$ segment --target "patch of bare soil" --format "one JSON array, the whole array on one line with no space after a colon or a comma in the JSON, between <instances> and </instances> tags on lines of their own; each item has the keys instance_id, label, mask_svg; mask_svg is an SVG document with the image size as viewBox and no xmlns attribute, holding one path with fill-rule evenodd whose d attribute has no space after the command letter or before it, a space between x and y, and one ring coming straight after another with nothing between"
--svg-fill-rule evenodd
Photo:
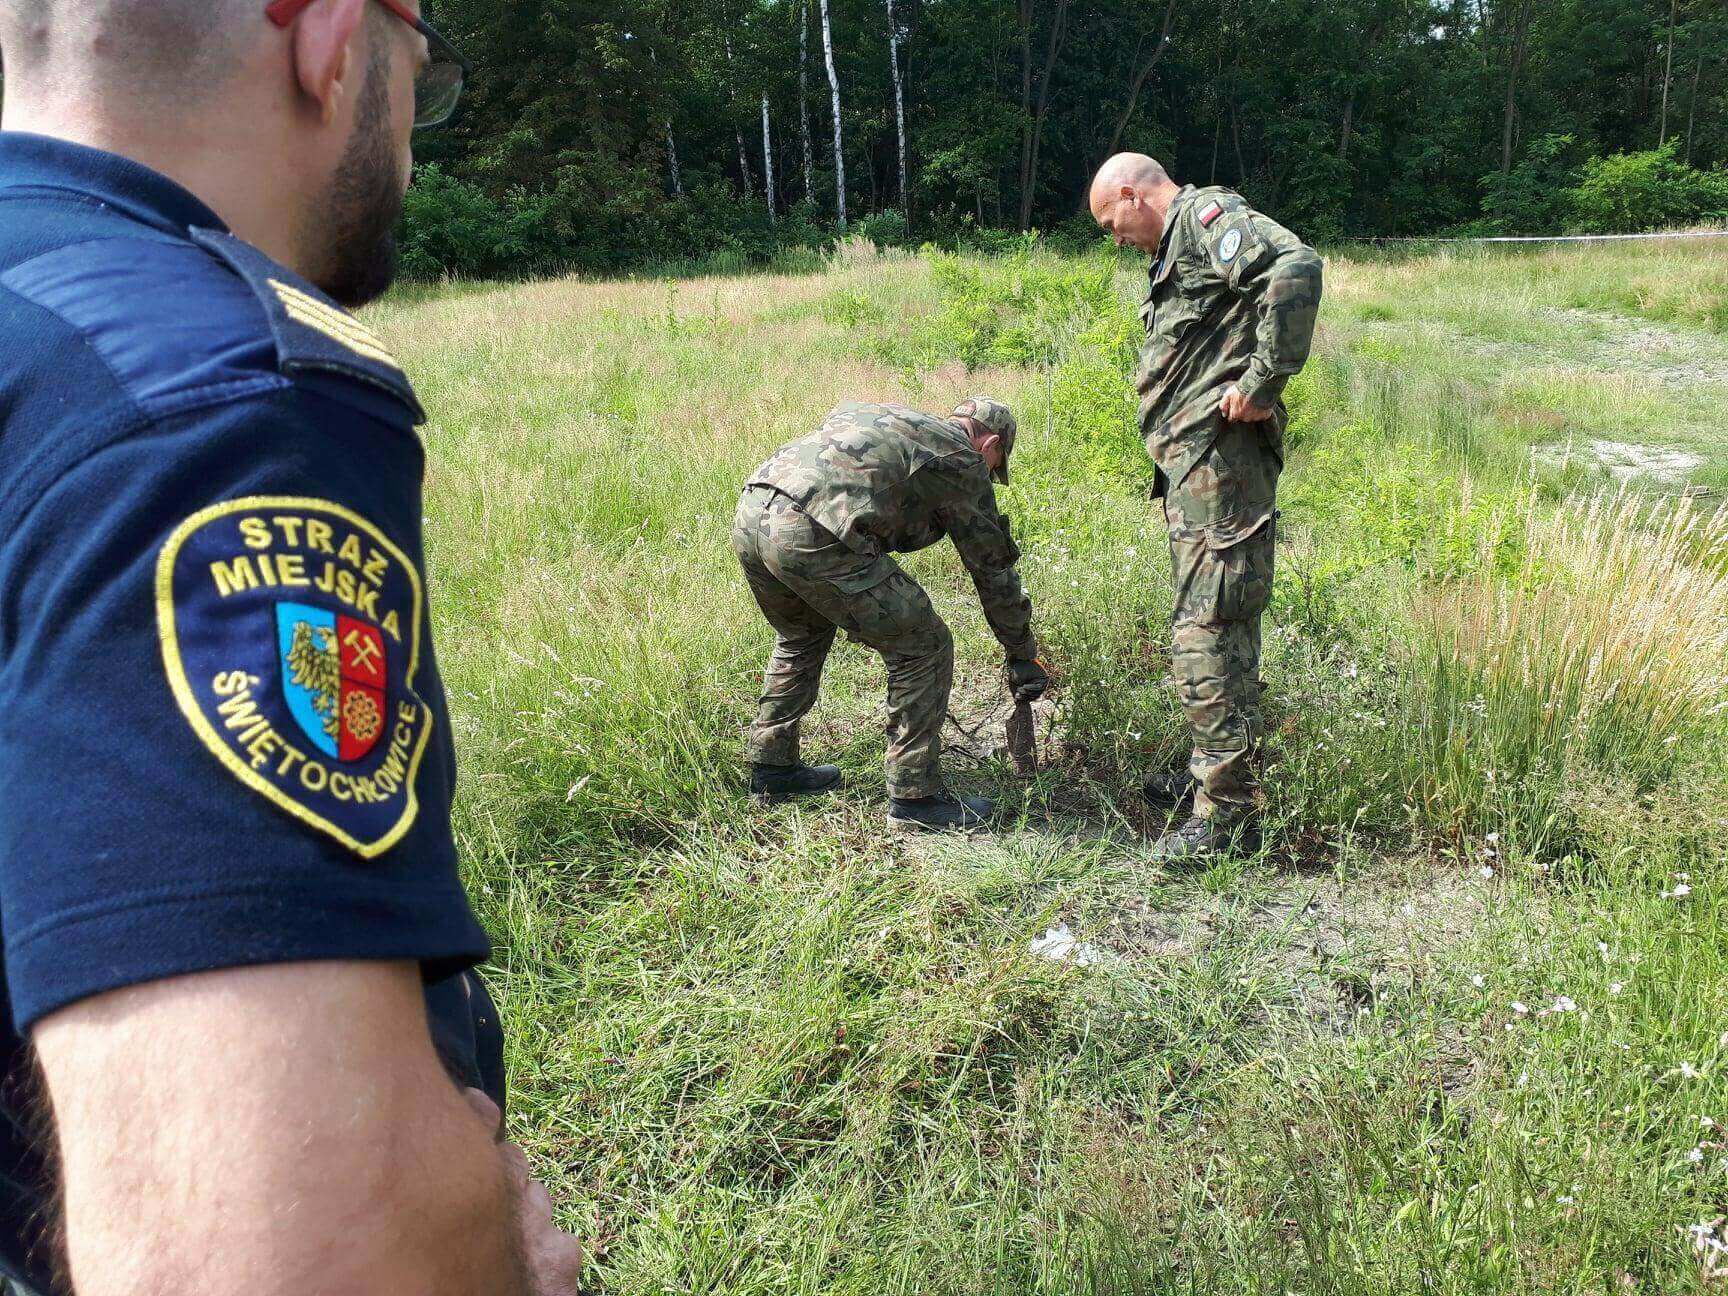
<instances>
[{"instance_id":1,"label":"patch of bare soil","mask_svg":"<svg viewBox=\"0 0 1728 1296\"><path fill-rule=\"evenodd\" d=\"M1688 451L1599 438L1581 444L1547 445L1537 447L1531 452L1537 462L1562 469L1577 460L1583 459L1604 470L1617 480L1626 482L1640 476L1674 486L1685 485L1691 474L1705 462L1701 455Z\"/></svg>"},{"instance_id":2,"label":"patch of bare soil","mask_svg":"<svg viewBox=\"0 0 1728 1296\"><path fill-rule=\"evenodd\" d=\"M1701 333L1684 331L1649 321L1631 319L1618 315L1575 308L1553 309L1545 313L1562 323L1584 325L1590 336L1585 363L1646 378L1671 386L1691 388L1702 384L1728 384L1728 347Z\"/></svg>"}]
</instances>

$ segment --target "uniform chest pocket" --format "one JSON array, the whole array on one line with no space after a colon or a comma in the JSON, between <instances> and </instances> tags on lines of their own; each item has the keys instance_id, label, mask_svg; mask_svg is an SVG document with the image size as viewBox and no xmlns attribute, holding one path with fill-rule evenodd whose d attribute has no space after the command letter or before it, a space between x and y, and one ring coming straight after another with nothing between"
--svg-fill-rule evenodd
<instances>
[{"instance_id":1,"label":"uniform chest pocket","mask_svg":"<svg viewBox=\"0 0 1728 1296\"><path fill-rule=\"evenodd\" d=\"M1142 308L1142 318L1146 325L1149 342L1164 348L1172 347L1191 329L1201 316L1200 306L1172 280L1167 282L1145 302Z\"/></svg>"}]
</instances>

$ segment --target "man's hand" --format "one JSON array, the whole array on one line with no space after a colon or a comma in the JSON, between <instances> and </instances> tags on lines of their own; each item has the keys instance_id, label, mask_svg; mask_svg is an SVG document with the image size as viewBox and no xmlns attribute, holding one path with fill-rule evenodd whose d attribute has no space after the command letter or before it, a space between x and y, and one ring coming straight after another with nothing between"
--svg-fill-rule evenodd
<instances>
[{"instance_id":1,"label":"man's hand","mask_svg":"<svg viewBox=\"0 0 1728 1296\"><path fill-rule=\"evenodd\" d=\"M526 1155L518 1145L503 1139L502 1115L495 1103L483 1092L470 1088L465 1095L477 1114L499 1133L499 1151L515 1189L521 1248L533 1285L534 1296L579 1296L581 1272L586 1259L578 1240L558 1229L552 1219L552 1202L546 1187L532 1179Z\"/></svg>"},{"instance_id":2,"label":"man's hand","mask_svg":"<svg viewBox=\"0 0 1728 1296\"><path fill-rule=\"evenodd\" d=\"M1017 703L1029 703L1043 696L1050 684L1050 677L1041 663L1036 660L1011 661L1007 668L1007 681L1013 700Z\"/></svg>"},{"instance_id":3,"label":"man's hand","mask_svg":"<svg viewBox=\"0 0 1728 1296\"><path fill-rule=\"evenodd\" d=\"M1250 423L1264 421L1272 417L1274 407L1257 405L1241 393L1236 386L1227 388L1222 399L1220 409L1226 421Z\"/></svg>"}]
</instances>

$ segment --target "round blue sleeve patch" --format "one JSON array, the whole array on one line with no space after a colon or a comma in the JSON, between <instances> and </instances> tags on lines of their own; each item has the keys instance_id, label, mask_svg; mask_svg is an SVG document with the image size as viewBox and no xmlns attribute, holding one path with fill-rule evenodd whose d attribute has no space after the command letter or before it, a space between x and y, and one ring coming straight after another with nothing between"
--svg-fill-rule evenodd
<instances>
[{"instance_id":1,"label":"round blue sleeve patch","mask_svg":"<svg viewBox=\"0 0 1728 1296\"><path fill-rule=\"evenodd\" d=\"M433 726L431 711L415 691L423 602L421 576L403 552L370 522L340 505L315 499L256 496L207 508L178 526L159 556L156 577L158 627L167 676L181 710L204 744L239 781L366 859L383 854L406 834L419 812L414 782Z\"/></svg>"},{"instance_id":2,"label":"round blue sleeve patch","mask_svg":"<svg viewBox=\"0 0 1728 1296\"><path fill-rule=\"evenodd\" d=\"M1233 229L1226 233L1219 246L1219 257L1221 262L1227 264L1231 262L1239 252L1243 239L1240 229Z\"/></svg>"}]
</instances>

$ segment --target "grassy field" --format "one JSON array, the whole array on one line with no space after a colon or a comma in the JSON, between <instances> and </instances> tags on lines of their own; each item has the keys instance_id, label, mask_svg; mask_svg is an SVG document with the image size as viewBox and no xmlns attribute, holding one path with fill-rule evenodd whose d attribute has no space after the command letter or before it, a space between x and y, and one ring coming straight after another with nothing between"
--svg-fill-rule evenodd
<instances>
[{"instance_id":1,"label":"grassy field","mask_svg":"<svg viewBox=\"0 0 1728 1296\"><path fill-rule=\"evenodd\" d=\"M843 256L817 276L461 287L385 304L372 321L398 345L430 408L429 561L440 651L464 765L457 821L472 886L498 946L491 977L510 1026L515 1129L569 1224L597 1246L596 1281L616 1293L1663 1293L1728 1289L1728 796L1728 524L1714 512L1728 483L1728 247L1680 244L1511 256L1332 259L1315 361L1292 388L1291 458L1267 667L1275 765L1264 850L1191 877L1165 875L1147 860L1154 823L1130 789L1183 747L1167 671L1168 560L1124 374L1133 361L1135 265L1110 259ZM912 558L959 641L953 779L1003 802L1003 830L971 841L905 842L882 823L880 663L852 644L837 649L806 748L845 766L848 790L829 804L764 811L743 795L740 741L769 643L726 544L736 494L749 469L844 398L890 398L941 411L974 391L1012 400L1024 426L1013 488L1002 490L1059 687L1044 709L1045 774L1018 784L1000 759L1000 664L958 561L944 547ZM1093 948L1086 964L1040 958L1028 945L1060 921Z\"/></svg>"}]
</instances>

